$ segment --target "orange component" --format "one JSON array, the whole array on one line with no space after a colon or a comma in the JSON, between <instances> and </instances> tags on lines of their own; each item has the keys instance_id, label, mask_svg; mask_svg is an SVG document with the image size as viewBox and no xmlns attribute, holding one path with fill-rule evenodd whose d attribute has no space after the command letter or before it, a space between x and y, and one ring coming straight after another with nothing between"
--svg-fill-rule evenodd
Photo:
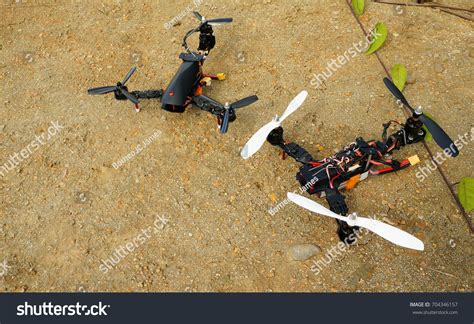
<instances>
[{"instance_id":1,"label":"orange component","mask_svg":"<svg viewBox=\"0 0 474 324\"><path fill-rule=\"evenodd\" d=\"M357 175L352 177L347 181L346 188L348 190L352 189L356 186L360 179L360 175Z\"/></svg>"},{"instance_id":2,"label":"orange component","mask_svg":"<svg viewBox=\"0 0 474 324\"><path fill-rule=\"evenodd\" d=\"M201 95L203 90L202 91L202 87L203 86L199 85L196 90L194 94L196 96L197 96Z\"/></svg>"}]
</instances>

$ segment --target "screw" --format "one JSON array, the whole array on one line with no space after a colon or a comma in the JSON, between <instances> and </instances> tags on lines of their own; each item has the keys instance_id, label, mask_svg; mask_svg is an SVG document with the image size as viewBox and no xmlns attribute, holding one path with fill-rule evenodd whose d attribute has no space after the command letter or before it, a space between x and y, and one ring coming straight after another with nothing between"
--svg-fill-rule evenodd
<instances>
[{"instance_id":1,"label":"screw","mask_svg":"<svg viewBox=\"0 0 474 324\"><path fill-rule=\"evenodd\" d=\"M455 243L454 239L450 239L449 241L449 245L453 248L457 247L456 246L456 241Z\"/></svg>"},{"instance_id":2,"label":"screw","mask_svg":"<svg viewBox=\"0 0 474 324\"><path fill-rule=\"evenodd\" d=\"M33 54L31 53L26 53L25 56L25 58L28 63L32 63L34 59L33 56Z\"/></svg>"},{"instance_id":3,"label":"screw","mask_svg":"<svg viewBox=\"0 0 474 324\"><path fill-rule=\"evenodd\" d=\"M355 213L353 213L347 216L348 220L347 224L351 226L355 225L355 224L357 220L357 214Z\"/></svg>"},{"instance_id":4,"label":"screw","mask_svg":"<svg viewBox=\"0 0 474 324\"><path fill-rule=\"evenodd\" d=\"M403 10L402 6L398 5L394 7L394 10L396 14L401 15L404 13L404 8Z\"/></svg>"}]
</instances>

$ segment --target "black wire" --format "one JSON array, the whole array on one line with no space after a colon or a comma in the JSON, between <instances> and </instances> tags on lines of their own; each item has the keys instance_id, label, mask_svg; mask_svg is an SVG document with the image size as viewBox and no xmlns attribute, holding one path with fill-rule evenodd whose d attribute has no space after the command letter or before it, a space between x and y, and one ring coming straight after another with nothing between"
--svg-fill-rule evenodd
<instances>
[{"instance_id":1,"label":"black wire","mask_svg":"<svg viewBox=\"0 0 474 324\"><path fill-rule=\"evenodd\" d=\"M186 33L183 39L183 41L182 45L189 54L191 52L187 44L187 38L193 34L194 33L200 30L200 27L198 27L190 30Z\"/></svg>"}]
</instances>

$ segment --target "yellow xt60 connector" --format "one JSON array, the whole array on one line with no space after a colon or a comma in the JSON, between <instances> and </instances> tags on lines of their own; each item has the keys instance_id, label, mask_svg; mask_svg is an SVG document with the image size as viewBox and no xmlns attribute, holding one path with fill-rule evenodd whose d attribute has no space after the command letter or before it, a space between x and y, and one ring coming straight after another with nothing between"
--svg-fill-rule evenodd
<instances>
[{"instance_id":1,"label":"yellow xt60 connector","mask_svg":"<svg viewBox=\"0 0 474 324\"><path fill-rule=\"evenodd\" d=\"M411 165L413 166L419 163L420 161L419 157L417 156L419 155L415 155L408 158L408 159Z\"/></svg>"}]
</instances>

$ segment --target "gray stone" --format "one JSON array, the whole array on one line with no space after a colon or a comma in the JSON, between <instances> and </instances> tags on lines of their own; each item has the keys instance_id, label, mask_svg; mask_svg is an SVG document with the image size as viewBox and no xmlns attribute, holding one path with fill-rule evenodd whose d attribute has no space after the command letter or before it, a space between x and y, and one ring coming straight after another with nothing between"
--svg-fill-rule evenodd
<instances>
[{"instance_id":1,"label":"gray stone","mask_svg":"<svg viewBox=\"0 0 474 324\"><path fill-rule=\"evenodd\" d=\"M288 255L292 260L297 261L303 261L308 259L321 252L321 249L317 246L310 244L297 244L289 247L288 251Z\"/></svg>"}]
</instances>

